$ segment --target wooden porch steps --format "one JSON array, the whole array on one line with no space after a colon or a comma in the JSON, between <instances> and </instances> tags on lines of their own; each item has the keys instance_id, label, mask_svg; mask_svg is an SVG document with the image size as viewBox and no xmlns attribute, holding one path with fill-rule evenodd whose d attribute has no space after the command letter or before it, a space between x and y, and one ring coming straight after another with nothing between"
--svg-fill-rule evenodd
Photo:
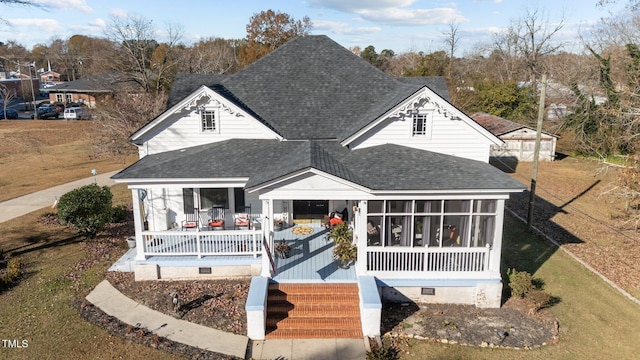
<instances>
[{"instance_id":1,"label":"wooden porch steps","mask_svg":"<svg viewBox=\"0 0 640 360\"><path fill-rule=\"evenodd\" d=\"M359 304L358 286L354 283L324 284L306 284L274 283L269 285L267 304L267 328L266 339L315 338L362 338Z\"/></svg>"}]
</instances>

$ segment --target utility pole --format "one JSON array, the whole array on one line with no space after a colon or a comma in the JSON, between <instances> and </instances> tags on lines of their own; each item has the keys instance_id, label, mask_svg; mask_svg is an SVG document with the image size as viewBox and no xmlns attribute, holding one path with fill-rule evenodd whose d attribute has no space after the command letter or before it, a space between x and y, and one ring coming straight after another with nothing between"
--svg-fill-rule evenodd
<instances>
[{"instance_id":1,"label":"utility pole","mask_svg":"<svg viewBox=\"0 0 640 360\"><path fill-rule=\"evenodd\" d=\"M527 225L530 232L533 226L535 195L537 176L539 152L540 152L540 147L542 128L545 106L545 99L547 80L546 74L542 74L541 91L539 103L538 117L537 121L536 138L534 153L532 173L531 180L528 215L527 220Z\"/></svg>"},{"instance_id":2,"label":"utility pole","mask_svg":"<svg viewBox=\"0 0 640 360\"><path fill-rule=\"evenodd\" d=\"M32 62L29 64L29 81L31 85L32 104L33 106L34 115L34 119L38 119L38 116L36 106L36 102L33 84L33 79L31 73L31 66L33 66L35 71L35 64L36 63Z\"/></svg>"}]
</instances>

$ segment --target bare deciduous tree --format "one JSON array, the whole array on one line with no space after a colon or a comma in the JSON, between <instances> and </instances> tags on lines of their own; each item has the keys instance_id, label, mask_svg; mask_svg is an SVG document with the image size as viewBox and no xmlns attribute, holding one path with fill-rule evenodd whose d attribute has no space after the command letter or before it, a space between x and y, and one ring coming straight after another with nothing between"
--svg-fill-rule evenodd
<instances>
[{"instance_id":1,"label":"bare deciduous tree","mask_svg":"<svg viewBox=\"0 0 640 360\"><path fill-rule=\"evenodd\" d=\"M182 63L187 64L188 69L182 69L180 70L194 73L219 74L223 74L229 72L233 72L238 66L238 61L236 53L236 49L232 41L227 40L220 38L207 38L199 41L184 53L185 61Z\"/></svg>"},{"instance_id":2,"label":"bare deciduous tree","mask_svg":"<svg viewBox=\"0 0 640 360\"><path fill-rule=\"evenodd\" d=\"M167 96L163 93L152 94L148 93L132 94L126 89L114 92L114 97L95 110L93 114L99 125L93 138L93 151L96 156L126 156L135 153L136 149L127 141L130 135L165 110Z\"/></svg>"},{"instance_id":3,"label":"bare deciduous tree","mask_svg":"<svg viewBox=\"0 0 640 360\"><path fill-rule=\"evenodd\" d=\"M14 90L8 88L4 85L0 83L0 98L2 101L2 111L4 115L3 118L5 119L7 118L6 113L7 107L10 103L15 97L16 95Z\"/></svg>"},{"instance_id":4,"label":"bare deciduous tree","mask_svg":"<svg viewBox=\"0 0 640 360\"><path fill-rule=\"evenodd\" d=\"M27 0L0 0L0 4L2 4L6 6L25 6L38 7L42 7L42 4L39 3L35 1ZM7 21L4 18L0 17L0 23L2 23L5 25L9 25Z\"/></svg>"},{"instance_id":5,"label":"bare deciduous tree","mask_svg":"<svg viewBox=\"0 0 640 360\"><path fill-rule=\"evenodd\" d=\"M168 40L162 46L155 40L156 32L152 21L138 16L130 16L126 17L113 17L105 32L106 37L117 46L118 55L113 58L112 67L115 71L124 72L139 84L146 92L159 92L165 89L175 68L177 61L174 51L182 35L182 31L180 26L169 24L166 33Z\"/></svg>"},{"instance_id":6,"label":"bare deciduous tree","mask_svg":"<svg viewBox=\"0 0 640 360\"><path fill-rule=\"evenodd\" d=\"M534 94L537 94L537 76L541 74L540 68L542 65L542 57L555 52L562 48L563 44L553 41L553 36L564 27L564 20L562 19L555 24L550 23L544 12L535 9L533 10L527 10L525 16L513 22L509 29L508 34L514 38L517 51L522 58L529 73L529 79Z\"/></svg>"},{"instance_id":7,"label":"bare deciduous tree","mask_svg":"<svg viewBox=\"0 0 640 360\"><path fill-rule=\"evenodd\" d=\"M449 58L448 78L450 79L452 78L453 66L455 55L455 51L456 51L459 39L458 36L458 31L459 25L454 21L449 23L447 31L443 32L443 35L445 35L445 39L444 42L447 46Z\"/></svg>"}]
</instances>

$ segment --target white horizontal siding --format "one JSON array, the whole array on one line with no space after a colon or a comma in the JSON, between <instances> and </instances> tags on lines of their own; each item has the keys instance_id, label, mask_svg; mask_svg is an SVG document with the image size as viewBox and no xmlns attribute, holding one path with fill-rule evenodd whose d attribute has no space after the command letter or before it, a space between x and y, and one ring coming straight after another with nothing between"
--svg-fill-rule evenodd
<instances>
[{"instance_id":1,"label":"white horizontal siding","mask_svg":"<svg viewBox=\"0 0 640 360\"><path fill-rule=\"evenodd\" d=\"M315 200L346 199L361 198L366 194L362 191L354 188L345 183L337 181L328 177L316 174L305 174L301 176L293 178L275 185L276 187L263 190L260 194L260 199L296 199Z\"/></svg>"},{"instance_id":2,"label":"white horizontal siding","mask_svg":"<svg viewBox=\"0 0 640 360\"><path fill-rule=\"evenodd\" d=\"M269 130L256 120L248 116L236 116L236 114L231 114L223 109L219 109L218 127L219 131L215 132L205 132L201 131L201 119L199 114L194 111L187 113L181 113L172 115L165 123L166 125L159 128L145 144L145 149L147 155L189 147L212 143L232 139L276 139L275 134Z\"/></svg>"},{"instance_id":3,"label":"white horizontal siding","mask_svg":"<svg viewBox=\"0 0 640 360\"><path fill-rule=\"evenodd\" d=\"M434 111L430 132L430 136L412 136L412 121L410 117L404 120L390 119L371 131L367 136L363 136L352 144L353 149L363 148L390 143L450 155L481 161L488 162L490 146L490 142L462 120L452 120Z\"/></svg>"}]
</instances>

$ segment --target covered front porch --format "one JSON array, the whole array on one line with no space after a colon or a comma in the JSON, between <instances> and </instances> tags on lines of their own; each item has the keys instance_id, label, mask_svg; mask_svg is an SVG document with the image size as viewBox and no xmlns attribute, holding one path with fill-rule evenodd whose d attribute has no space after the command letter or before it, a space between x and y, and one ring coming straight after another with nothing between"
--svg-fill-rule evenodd
<instances>
[{"instance_id":1,"label":"covered front porch","mask_svg":"<svg viewBox=\"0 0 640 360\"><path fill-rule=\"evenodd\" d=\"M280 283L291 282L303 283L326 282L357 282L355 265L345 269L339 267L337 262L333 257L334 242L328 239L328 231L319 221L307 223L295 224L291 227L274 232L275 243L284 240L291 248L288 258L274 257L275 271L272 276L273 280ZM307 235L296 234L296 229L309 228L314 231Z\"/></svg>"}]
</instances>

